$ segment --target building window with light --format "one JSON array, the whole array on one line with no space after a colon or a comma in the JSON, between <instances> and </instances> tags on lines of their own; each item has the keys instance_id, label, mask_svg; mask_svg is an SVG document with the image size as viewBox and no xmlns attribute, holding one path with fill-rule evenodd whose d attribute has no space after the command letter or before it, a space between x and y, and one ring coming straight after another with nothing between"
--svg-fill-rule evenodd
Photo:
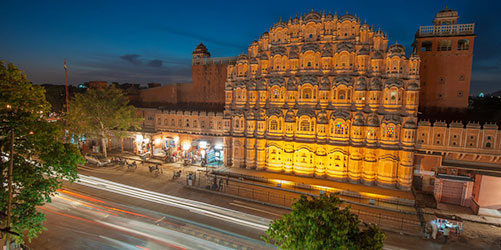
<instances>
[{"instance_id":1,"label":"building window with light","mask_svg":"<svg viewBox=\"0 0 501 250\"><path fill-rule=\"evenodd\" d=\"M338 135L342 135L344 132L344 127L342 123L343 122L337 122L335 125L335 134Z\"/></svg>"},{"instance_id":2,"label":"building window with light","mask_svg":"<svg viewBox=\"0 0 501 250\"><path fill-rule=\"evenodd\" d=\"M393 126L389 126L387 129L387 137L389 138L393 138L394 134L394 128Z\"/></svg>"},{"instance_id":3,"label":"building window with light","mask_svg":"<svg viewBox=\"0 0 501 250\"><path fill-rule=\"evenodd\" d=\"M302 120L300 123L300 131L304 131L305 132L310 131L310 123L309 121L305 119L306 120Z\"/></svg>"}]
</instances>

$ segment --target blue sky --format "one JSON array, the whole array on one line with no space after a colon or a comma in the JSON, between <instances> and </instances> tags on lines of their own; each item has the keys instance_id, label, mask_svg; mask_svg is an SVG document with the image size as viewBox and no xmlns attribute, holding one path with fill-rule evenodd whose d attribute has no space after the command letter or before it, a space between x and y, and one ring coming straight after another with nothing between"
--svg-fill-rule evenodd
<instances>
[{"instance_id":1,"label":"blue sky","mask_svg":"<svg viewBox=\"0 0 501 250\"><path fill-rule=\"evenodd\" d=\"M388 33L391 43L398 42L410 48L415 32L420 25L430 25L436 12L444 8L445 4L459 12L461 23L476 23L476 38L471 92L475 93L501 90L500 78L501 74L500 23L498 16L501 5L498 1L435 1L429 0L411 1L285 1L166 1L77 1L17 1L3 0L0 10L0 60L12 62L25 71L33 83L64 83L63 59L68 62L70 84L76 84L91 80L99 80L141 83L155 82L166 83L191 81L191 52L201 41L205 44L213 56L234 56L247 50L247 46L281 17L285 20L310 10L356 14L364 20Z\"/></svg>"}]
</instances>

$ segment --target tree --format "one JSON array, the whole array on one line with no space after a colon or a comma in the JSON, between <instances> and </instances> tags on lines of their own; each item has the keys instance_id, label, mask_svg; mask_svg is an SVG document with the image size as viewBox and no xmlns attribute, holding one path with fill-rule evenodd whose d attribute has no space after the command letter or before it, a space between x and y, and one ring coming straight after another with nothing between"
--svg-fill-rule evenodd
<instances>
[{"instance_id":1,"label":"tree","mask_svg":"<svg viewBox=\"0 0 501 250\"><path fill-rule=\"evenodd\" d=\"M12 64L5 66L3 61L0 61L0 166L2 173L0 179L3 187L10 186L12 191L11 202L12 206L11 223L7 226L9 195L8 188L0 188L0 204L1 212L0 216L2 224L3 232L10 231L14 233L9 235L19 242L23 242L23 233L30 240L43 230L42 224L45 219L43 214L35 208L51 201L51 196L55 194L57 189L61 187L63 179L73 182L77 177L76 165L84 162L76 146L62 141L63 133L61 127L54 123L50 123L46 119L51 108L49 103L45 100L44 89L40 86L35 86L31 84L23 73ZM9 166L12 160L13 166Z\"/></svg>"},{"instance_id":2,"label":"tree","mask_svg":"<svg viewBox=\"0 0 501 250\"><path fill-rule=\"evenodd\" d=\"M319 197L313 197L309 200L305 195L301 196L299 200L293 204L291 213L283 216L282 218L272 221L263 239L268 243L272 242L283 249L357 249L382 249L385 236L376 225L361 224L356 215L350 212L349 207L343 209L339 206L344 202L335 194L327 195L322 193Z\"/></svg>"},{"instance_id":3,"label":"tree","mask_svg":"<svg viewBox=\"0 0 501 250\"><path fill-rule=\"evenodd\" d=\"M105 88L90 88L84 93L80 94L76 94L70 102L70 111L66 118L70 131L74 134L81 136L93 137L101 140L101 145L104 156L107 157L107 140L112 136L122 137L125 131L131 128L138 128L141 120L136 117L136 112L134 107L128 104L128 99L121 90L112 86Z\"/></svg>"}]
</instances>

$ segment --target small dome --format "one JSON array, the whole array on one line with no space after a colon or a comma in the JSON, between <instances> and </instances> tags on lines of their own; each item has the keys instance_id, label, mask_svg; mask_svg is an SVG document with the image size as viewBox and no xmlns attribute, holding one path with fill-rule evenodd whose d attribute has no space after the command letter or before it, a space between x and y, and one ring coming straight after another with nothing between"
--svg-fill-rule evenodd
<instances>
[{"instance_id":1,"label":"small dome","mask_svg":"<svg viewBox=\"0 0 501 250\"><path fill-rule=\"evenodd\" d=\"M317 118L317 123L320 124L328 124L327 112L326 114L325 110L322 110L322 111L318 113Z\"/></svg>"},{"instance_id":2,"label":"small dome","mask_svg":"<svg viewBox=\"0 0 501 250\"><path fill-rule=\"evenodd\" d=\"M363 115L360 112L355 115L353 125L356 126L364 126L365 124Z\"/></svg>"},{"instance_id":3,"label":"small dome","mask_svg":"<svg viewBox=\"0 0 501 250\"><path fill-rule=\"evenodd\" d=\"M343 42L339 44L338 44L336 49L336 53L339 53L343 51L352 52L356 51L355 50L353 43L347 42Z\"/></svg>"},{"instance_id":4,"label":"small dome","mask_svg":"<svg viewBox=\"0 0 501 250\"><path fill-rule=\"evenodd\" d=\"M305 23L312 22L317 22L315 23L321 22L321 17L320 13L317 12L312 10L312 11L305 16L303 20L304 20Z\"/></svg>"},{"instance_id":5,"label":"small dome","mask_svg":"<svg viewBox=\"0 0 501 250\"><path fill-rule=\"evenodd\" d=\"M356 82L355 86L355 90L362 91L366 91L367 89L367 82L365 78L366 77L362 77Z\"/></svg>"},{"instance_id":6,"label":"small dome","mask_svg":"<svg viewBox=\"0 0 501 250\"><path fill-rule=\"evenodd\" d=\"M369 89L373 91L380 91L382 90L382 86L381 79L379 77L375 77L373 78L372 79L370 84L370 88Z\"/></svg>"},{"instance_id":7,"label":"small dome","mask_svg":"<svg viewBox=\"0 0 501 250\"><path fill-rule=\"evenodd\" d=\"M388 50L387 56L390 57L399 56L397 57L405 56L405 49L403 45L397 43L392 45L391 45Z\"/></svg>"},{"instance_id":8,"label":"small dome","mask_svg":"<svg viewBox=\"0 0 501 250\"><path fill-rule=\"evenodd\" d=\"M403 128L408 129L416 129L417 127L416 121L412 120L409 120L405 122L403 126Z\"/></svg>"},{"instance_id":9,"label":"small dome","mask_svg":"<svg viewBox=\"0 0 501 250\"><path fill-rule=\"evenodd\" d=\"M384 58L383 53L380 52L382 51L377 51L373 54L372 59L382 59Z\"/></svg>"},{"instance_id":10,"label":"small dome","mask_svg":"<svg viewBox=\"0 0 501 250\"><path fill-rule=\"evenodd\" d=\"M255 111L251 109L252 110L249 110L246 114L246 119L249 120L255 120L256 116Z\"/></svg>"},{"instance_id":11,"label":"small dome","mask_svg":"<svg viewBox=\"0 0 501 250\"><path fill-rule=\"evenodd\" d=\"M320 86L320 90L330 90L330 82L328 78L326 77L324 77L321 82Z\"/></svg>"},{"instance_id":12,"label":"small dome","mask_svg":"<svg viewBox=\"0 0 501 250\"><path fill-rule=\"evenodd\" d=\"M417 91L419 90L419 86L416 82L412 82L407 85L407 90L412 91Z\"/></svg>"},{"instance_id":13,"label":"small dome","mask_svg":"<svg viewBox=\"0 0 501 250\"><path fill-rule=\"evenodd\" d=\"M297 52L290 52L289 57L289 59L299 59L299 56Z\"/></svg>"},{"instance_id":14,"label":"small dome","mask_svg":"<svg viewBox=\"0 0 501 250\"><path fill-rule=\"evenodd\" d=\"M339 18L339 22L342 22L346 20L353 21L355 21L356 23L357 19L355 16L348 14L346 14L344 15Z\"/></svg>"},{"instance_id":15,"label":"small dome","mask_svg":"<svg viewBox=\"0 0 501 250\"><path fill-rule=\"evenodd\" d=\"M369 115L367 118L367 125L373 127L377 127L381 124L379 124L379 119L377 115L373 113L374 114Z\"/></svg>"},{"instance_id":16,"label":"small dome","mask_svg":"<svg viewBox=\"0 0 501 250\"><path fill-rule=\"evenodd\" d=\"M287 90L296 90L298 89L297 85L297 81L296 81L295 77L290 77L292 78L289 78L287 85Z\"/></svg>"},{"instance_id":17,"label":"small dome","mask_svg":"<svg viewBox=\"0 0 501 250\"><path fill-rule=\"evenodd\" d=\"M296 116L292 109L289 109L286 114L285 118L285 122L295 122L296 118Z\"/></svg>"},{"instance_id":18,"label":"small dome","mask_svg":"<svg viewBox=\"0 0 501 250\"><path fill-rule=\"evenodd\" d=\"M244 63L248 61L248 59L247 55L243 54L240 54L237 58L237 62L241 62Z\"/></svg>"},{"instance_id":19,"label":"small dome","mask_svg":"<svg viewBox=\"0 0 501 250\"><path fill-rule=\"evenodd\" d=\"M287 23L286 23L281 20L280 21L274 24L272 28L272 29L281 28L288 28Z\"/></svg>"},{"instance_id":20,"label":"small dome","mask_svg":"<svg viewBox=\"0 0 501 250\"><path fill-rule=\"evenodd\" d=\"M364 47L363 47L358 51L357 55L369 55L370 53L368 49Z\"/></svg>"}]
</instances>

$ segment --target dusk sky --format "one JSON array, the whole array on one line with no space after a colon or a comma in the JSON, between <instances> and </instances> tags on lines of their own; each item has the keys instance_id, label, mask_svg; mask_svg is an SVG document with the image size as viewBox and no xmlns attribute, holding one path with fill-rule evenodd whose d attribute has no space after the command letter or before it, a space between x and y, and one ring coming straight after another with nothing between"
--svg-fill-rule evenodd
<instances>
[{"instance_id":1,"label":"dusk sky","mask_svg":"<svg viewBox=\"0 0 501 250\"><path fill-rule=\"evenodd\" d=\"M204 43L214 57L234 56L247 51L247 46L280 19L286 20L311 10L355 14L368 23L388 33L391 44L397 41L410 49L416 31L420 25L430 25L436 13L446 6L458 11L460 16L459 23L475 23L476 36L471 90L472 94L501 90L501 25L499 14L501 7L499 1L436 1L431 0L411 1L213 1L59 1L18 1L3 0L0 10L0 60L14 63L26 73L31 81L38 84L45 83L64 84L63 59L67 60L69 72L69 82L74 85L91 80L143 83L153 82L166 83L191 82L191 53L200 42Z\"/></svg>"}]
</instances>

